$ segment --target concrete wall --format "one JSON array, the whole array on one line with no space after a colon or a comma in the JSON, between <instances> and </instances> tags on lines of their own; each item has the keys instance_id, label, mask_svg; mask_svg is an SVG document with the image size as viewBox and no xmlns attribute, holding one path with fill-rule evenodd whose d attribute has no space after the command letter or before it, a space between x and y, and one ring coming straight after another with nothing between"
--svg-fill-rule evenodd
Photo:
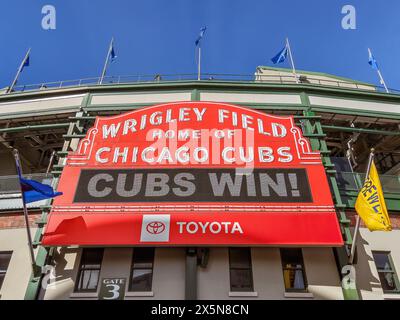
<instances>
[{"instance_id":1,"label":"concrete wall","mask_svg":"<svg viewBox=\"0 0 400 320\"><path fill-rule=\"evenodd\" d=\"M12 254L9 266L2 286L0 290L0 300L23 300L31 273L31 264L27 236L25 228L12 228L8 229L0 229L0 251L12 251ZM37 229L31 229L32 238Z\"/></svg>"}]
</instances>

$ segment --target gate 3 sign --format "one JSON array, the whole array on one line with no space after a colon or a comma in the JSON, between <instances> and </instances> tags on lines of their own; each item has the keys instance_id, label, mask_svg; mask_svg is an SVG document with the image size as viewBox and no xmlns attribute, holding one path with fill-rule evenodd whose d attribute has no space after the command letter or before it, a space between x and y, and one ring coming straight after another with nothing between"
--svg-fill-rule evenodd
<instances>
[{"instance_id":1,"label":"gate 3 sign","mask_svg":"<svg viewBox=\"0 0 400 320\"><path fill-rule=\"evenodd\" d=\"M206 245L316 245L339 246L343 243L324 168L319 153L311 151L309 142L303 137L300 129L295 126L293 117L279 117L228 104L205 102L181 102L154 106L112 117L98 117L76 151L69 154L57 188L64 195L55 199L42 243L48 246L79 245L163 245L167 246Z\"/></svg>"}]
</instances>

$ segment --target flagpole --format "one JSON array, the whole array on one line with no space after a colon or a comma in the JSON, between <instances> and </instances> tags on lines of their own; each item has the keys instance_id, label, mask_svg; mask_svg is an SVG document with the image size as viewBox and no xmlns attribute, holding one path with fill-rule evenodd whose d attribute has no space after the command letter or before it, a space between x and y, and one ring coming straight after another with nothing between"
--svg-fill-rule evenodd
<instances>
[{"instance_id":1,"label":"flagpole","mask_svg":"<svg viewBox=\"0 0 400 320\"><path fill-rule=\"evenodd\" d=\"M378 77L379 75L380 79L381 85L382 83L386 91L386 93L389 93L389 91L385 82L383 78L379 69L377 69Z\"/></svg>"},{"instance_id":2,"label":"flagpole","mask_svg":"<svg viewBox=\"0 0 400 320\"><path fill-rule=\"evenodd\" d=\"M29 56L31 49L30 47L27 52L18 69L15 77L11 85L7 91L7 93L13 92L12 91L15 85L16 84L20 74L22 71L24 65L26 61Z\"/></svg>"},{"instance_id":3,"label":"flagpole","mask_svg":"<svg viewBox=\"0 0 400 320\"><path fill-rule=\"evenodd\" d=\"M198 51L198 80L202 79L201 78L201 42L199 42Z\"/></svg>"},{"instance_id":4,"label":"flagpole","mask_svg":"<svg viewBox=\"0 0 400 320\"><path fill-rule=\"evenodd\" d=\"M353 264L354 256L355 252L357 235L358 235L360 226L360 217L361 216L357 215L356 220L356 224L354 232L353 240L350 255L349 260L349 264ZM368 164L365 178L364 183L368 180L370 170L371 166L374 156L374 151L375 151L372 147L371 150L369 157L369 161ZM361 190L362 186L360 189Z\"/></svg>"},{"instance_id":5,"label":"flagpole","mask_svg":"<svg viewBox=\"0 0 400 320\"><path fill-rule=\"evenodd\" d=\"M50 158L49 162L46 172L47 175L50 172L52 164L53 164L53 161L55 157L56 152L54 149L53 151Z\"/></svg>"},{"instance_id":6,"label":"flagpole","mask_svg":"<svg viewBox=\"0 0 400 320\"><path fill-rule=\"evenodd\" d=\"M294 62L291 50L289 40L290 39L286 38L286 44L288 48L291 64L294 77L295 77L296 83L299 83L298 78L296 73L295 68Z\"/></svg>"},{"instance_id":7,"label":"flagpole","mask_svg":"<svg viewBox=\"0 0 400 320\"><path fill-rule=\"evenodd\" d=\"M375 62L375 65L377 72L378 75L380 80L380 83L384 86L386 93L389 93L389 91L385 82L379 68L377 64ZM374 59L370 48L368 48L369 56L373 58L371 59Z\"/></svg>"},{"instance_id":8,"label":"flagpole","mask_svg":"<svg viewBox=\"0 0 400 320\"><path fill-rule=\"evenodd\" d=\"M21 195L23 205L24 217L25 221L28 240L31 260L34 273L35 271L34 267L35 265L35 258L33 248L33 244L29 223L28 212L21 184L20 180L19 183ZM18 150L17 149L13 149L14 156L16 164L16 166L18 174L18 178L19 180L21 175L22 175L20 162Z\"/></svg>"},{"instance_id":9,"label":"flagpole","mask_svg":"<svg viewBox=\"0 0 400 320\"><path fill-rule=\"evenodd\" d=\"M109 56L110 56L113 45L114 38L112 37L108 51L104 65L101 76L99 82L99 84L102 84L104 78L106 73L106 71L108 64L109 60Z\"/></svg>"}]
</instances>

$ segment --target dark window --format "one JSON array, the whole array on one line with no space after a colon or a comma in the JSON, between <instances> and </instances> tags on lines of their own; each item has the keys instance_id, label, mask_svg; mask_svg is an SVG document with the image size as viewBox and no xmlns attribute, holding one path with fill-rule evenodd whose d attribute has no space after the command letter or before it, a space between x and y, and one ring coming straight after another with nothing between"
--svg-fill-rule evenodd
<instances>
[{"instance_id":1,"label":"dark window","mask_svg":"<svg viewBox=\"0 0 400 320\"><path fill-rule=\"evenodd\" d=\"M130 282L129 291L152 291L152 282L153 272L154 258L155 248L135 248L133 252L132 266Z\"/></svg>"},{"instance_id":2,"label":"dark window","mask_svg":"<svg viewBox=\"0 0 400 320\"><path fill-rule=\"evenodd\" d=\"M0 252L0 290L1 288L3 283L11 258L12 252Z\"/></svg>"},{"instance_id":3,"label":"dark window","mask_svg":"<svg viewBox=\"0 0 400 320\"><path fill-rule=\"evenodd\" d=\"M75 290L77 292L96 292L98 284L101 267L103 256L104 248L83 248L82 255Z\"/></svg>"},{"instance_id":4,"label":"dark window","mask_svg":"<svg viewBox=\"0 0 400 320\"><path fill-rule=\"evenodd\" d=\"M389 252L379 252L376 251L372 252L382 287L384 293L400 293L400 286L398 278Z\"/></svg>"},{"instance_id":5,"label":"dark window","mask_svg":"<svg viewBox=\"0 0 400 320\"><path fill-rule=\"evenodd\" d=\"M254 290L253 285L252 267L251 258L251 253L250 248L229 248L229 257L230 279L230 283L231 291L235 291L250 292Z\"/></svg>"},{"instance_id":6,"label":"dark window","mask_svg":"<svg viewBox=\"0 0 400 320\"><path fill-rule=\"evenodd\" d=\"M307 282L304 265L302 253L302 249L292 248L286 249L280 249L282 263L284 283L285 287L285 291L290 292L303 292L307 291Z\"/></svg>"}]
</instances>

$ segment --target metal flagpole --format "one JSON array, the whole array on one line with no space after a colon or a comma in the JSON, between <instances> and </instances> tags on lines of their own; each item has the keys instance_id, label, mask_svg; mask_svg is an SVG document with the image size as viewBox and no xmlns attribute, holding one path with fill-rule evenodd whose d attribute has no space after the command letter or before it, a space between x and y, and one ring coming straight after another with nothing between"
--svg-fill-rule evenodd
<instances>
[{"instance_id":1,"label":"metal flagpole","mask_svg":"<svg viewBox=\"0 0 400 320\"><path fill-rule=\"evenodd\" d=\"M198 80L202 79L201 78L201 42L199 42L198 53Z\"/></svg>"},{"instance_id":2,"label":"metal flagpole","mask_svg":"<svg viewBox=\"0 0 400 320\"><path fill-rule=\"evenodd\" d=\"M15 85L16 84L20 74L22 71L24 65L26 61L29 56L31 48L29 48L23 60L18 69L15 77L11 85L7 91L7 93L13 92L12 91Z\"/></svg>"},{"instance_id":3,"label":"metal flagpole","mask_svg":"<svg viewBox=\"0 0 400 320\"><path fill-rule=\"evenodd\" d=\"M295 77L296 83L299 83L297 75L295 69L294 62L290 46L289 40L290 39L286 38L286 44L288 48L291 64L294 77Z\"/></svg>"},{"instance_id":4,"label":"metal flagpole","mask_svg":"<svg viewBox=\"0 0 400 320\"><path fill-rule=\"evenodd\" d=\"M360 226L360 217L357 213L356 222L356 224L354 232L353 240L352 244L351 251L349 259L349 264L353 264L354 256L355 252L357 235L358 235ZM372 148L370 153L369 160L367 168L366 175L364 182L365 183L368 179L371 166L374 156L374 151L376 151ZM361 190L362 186L360 189Z\"/></svg>"},{"instance_id":5,"label":"metal flagpole","mask_svg":"<svg viewBox=\"0 0 400 320\"><path fill-rule=\"evenodd\" d=\"M49 162L46 172L47 175L50 172L52 164L53 164L53 161L55 157L56 152L54 149L53 151L50 158Z\"/></svg>"},{"instance_id":6,"label":"metal flagpole","mask_svg":"<svg viewBox=\"0 0 400 320\"><path fill-rule=\"evenodd\" d=\"M14 157L16 162L16 166L18 174L18 178L20 187L21 194L23 206L24 215L29 246L30 253L33 271L35 272L34 268L35 264L35 258L33 248L33 244L29 225L28 212L26 205L20 180L20 176L22 176L22 172L20 162L18 151L17 149L13 149Z\"/></svg>"},{"instance_id":7,"label":"metal flagpole","mask_svg":"<svg viewBox=\"0 0 400 320\"><path fill-rule=\"evenodd\" d=\"M379 69L377 69L378 77L379 75L380 79L381 85L382 83L386 91L386 93L389 93L389 91L383 78Z\"/></svg>"},{"instance_id":8,"label":"metal flagpole","mask_svg":"<svg viewBox=\"0 0 400 320\"><path fill-rule=\"evenodd\" d=\"M101 76L99 82L99 84L102 84L104 78L106 73L106 71L108 64L109 60L109 56L110 56L113 45L114 38L112 37L108 51L104 65Z\"/></svg>"},{"instance_id":9,"label":"metal flagpole","mask_svg":"<svg viewBox=\"0 0 400 320\"><path fill-rule=\"evenodd\" d=\"M380 83L384 86L386 93L389 93L389 91L386 84L380 71L378 66L375 61L375 65L374 66L376 67L377 73L380 79ZM374 60L372 53L370 49L371 48L368 48L369 56Z\"/></svg>"}]
</instances>

